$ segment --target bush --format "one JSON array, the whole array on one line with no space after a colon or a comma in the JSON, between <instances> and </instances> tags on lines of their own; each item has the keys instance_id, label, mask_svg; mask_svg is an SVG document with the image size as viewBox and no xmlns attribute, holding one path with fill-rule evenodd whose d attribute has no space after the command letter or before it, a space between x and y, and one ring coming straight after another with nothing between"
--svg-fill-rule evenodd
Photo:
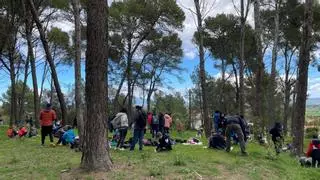
<instances>
[{"instance_id":1,"label":"bush","mask_svg":"<svg viewBox=\"0 0 320 180\"><path fill-rule=\"evenodd\" d=\"M306 131L306 137L308 138L312 138L313 136L317 136L318 134L318 128L314 127L310 128L307 128Z\"/></svg>"}]
</instances>

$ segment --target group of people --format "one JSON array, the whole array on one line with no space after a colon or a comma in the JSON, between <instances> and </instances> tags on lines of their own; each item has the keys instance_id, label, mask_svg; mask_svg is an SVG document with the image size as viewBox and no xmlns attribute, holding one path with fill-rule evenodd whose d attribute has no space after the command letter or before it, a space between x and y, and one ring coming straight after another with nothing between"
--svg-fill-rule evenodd
<instances>
[{"instance_id":1,"label":"group of people","mask_svg":"<svg viewBox=\"0 0 320 180\"><path fill-rule=\"evenodd\" d=\"M213 147L213 148L217 147L219 149L224 149L228 152L230 152L231 148L231 140L233 139L235 142L240 144L241 152L242 155L247 155L246 148L246 142L248 138L248 125L246 121L242 115L226 116L222 113L219 111L215 111L213 115L213 122L215 131L214 131L212 136L209 140L209 147ZM226 139L225 145L225 149L224 146L224 139Z\"/></svg>"},{"instance_id":2,"label":"group of people","mask_svg":"<svg viewBox=\"0 0 320 180\"><path fill-rule=\"evenodd\" d=\"M33 137L37 135L37 130L33 123L32 117L26 116L26 119L24 123L20 125L17 125L15 124L11 126L10 125L7 131L7 135L9 138L13 138L18 136L19 137L21 138L26 136L29 137Z\"/></svg>"},{"instance_id":3,"label":"group of people","mask_svg":"<svg viewBox=\"0 0 320 180\"><path fill-rule=\"evenodd\" d=\"M114 130L119 133L119 137L118 141L116 145L116 149L124 150L124 145L126 137L129 127L133 127L133 137L130 142L130 151L134 151L136 143L139 143L139 150L143 150L144 139L144 135L146 132L147 126L149 126L152 137L158 140L157 150L161 151L162 147L168 146L162 142L167 142L168 137L170 128L172 123L172 119L170 114L168 113L163 114L163 113L156 114L155 109L152 114L151 112L147 113L143 110L142 106L136 105L133 120L130 124L127 115L127 110L124 108L121 109L112 120L111 123Z\"/></svg>"},{"instance_id":4,"label":"group of people","mask_svg":"<svg viewBox=\"0 0 320 180\"><path fill-rule=\"evenodd\" d=\"M61 125L60 121L57 121L57 117L55 112L52 108L51 104L47 104L45 109L43 109L40 113L39 120L40 118L41 134L41 145L44 146L46 136L49 136L50 142L50 146L63 145L71 144L71 148L74 144L76 137L74 133L73 127L68 125L64 126ZM25 125L22 125L17 131L16 126L17 125L10 126L8 130L7 131L7 136L10 138L17 137L15 136L23 137L25 136L32 137L37 135L37 130L35 126L34 125L32 118L31 118L27 116L25 121ZM55 145L53 137L57 137L59 139L57 143Z\"/></svg>"}]
</instances>

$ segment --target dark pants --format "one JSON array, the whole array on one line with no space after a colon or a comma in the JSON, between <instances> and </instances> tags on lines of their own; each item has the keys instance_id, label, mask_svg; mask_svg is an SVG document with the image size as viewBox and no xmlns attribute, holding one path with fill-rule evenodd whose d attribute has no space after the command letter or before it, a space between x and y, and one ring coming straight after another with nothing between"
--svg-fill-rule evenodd
<instances>
[{"instance_id":1,"label":"dark pants","mask_svg":"<svg viewBox=\"0 0 320 180\"><path fill-rule=\"evenodd\" d=\"M116 147L118 147L122 148L127 134L127 130L129 129L126 128L121 128L119 129L120 137L119 139Z\"/></svg>"},{"instance_id":2,"label":"dark pants","mask_svg":"<svg viewBox=\"0 0 320 180\"><path fill-rule=\"evenodd\" d=\"M246 149L245 145L244 136L241 128L239 124L229 124L228 126L227 124L226 133L226 138L227 136L226 144L226 150L229 151L230 151L231 145L231 133L232 131L237 134L239 142L240 142L240 146L241 150L242 153L246 153Z\"/></svg>"},{"instance_id":3,"label":"dark pants","mask_svg":"<svg viewBox=\"0 0 320 180\"><path fill-rule=\"evenodd\" d=\"M130 149L131 151L134 150L135 146L139 140L139 150L142 150L143 146L144 130L145 129L134 129L134 134L132 143Z\"/></svg>"},{"instance_id":4,"label":"dark pants","mask_svg":"<svg viewBox=\"0 0 320 180\"><path fill-rule=\"evenodd\" d=\"M320 168L320 149L314 149L311 154L312 160L312 167L316 167L316 163L317 165L317 167Z\"/></svg>"},{"instance_id":5,"label":"dark pants","mask_svg":"<svg viewBox=\"0 0 320 180\"><path fill-rule=\"evenodd\" d=\"M163 125L159 125L159 130L163 135L164 133L164 126Z\"/></svg>"},{"instance_id":6,"label":"dark pants","mask_svg":"<svg viewBox=\"0 0 320 180\"><path fill-rule=\"evenodd\" d=\"M152 133L152 138L156 137L157 134L159 130L159 125L157 124L152 124L152 131L151 135Z\"/></svg>"},{"instance_id":7,"label":"dark pants","mask_svg":"<svg viewBox=\"0 0 320 180\"><path fill-rule=\"evenodd\" d=\"M50 138L50 142L53 143L52 127L53 126L42 126L41 129L41 141L42 145L43 145L45 141L45 138L48 134Z\"/></svg>"},{"instance_id":8,"label":"dark pants","mask_svg":"<svg viewBox=\"0 0 320 180\"><path fill-rule=\"evenodd\" d=\"M164 133L169 134L169 127L164 127Z\"/></svg>"},{"instance_id":9,"label":"dark pants","mask_svg":"<svg viewBox=\"0 0 320 180\"><path fill-rule=\"evenodd\" d=\"M272 140L274 144L275 148L276 154L279 154L281 152L282 146L282 142L280 137L273 137Z\"/></svg>"}]
</instances>

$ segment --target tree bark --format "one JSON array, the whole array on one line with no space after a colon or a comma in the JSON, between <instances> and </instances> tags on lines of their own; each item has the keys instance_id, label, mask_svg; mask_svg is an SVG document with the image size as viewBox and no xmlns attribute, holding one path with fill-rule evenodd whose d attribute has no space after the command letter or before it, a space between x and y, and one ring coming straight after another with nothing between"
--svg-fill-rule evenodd
<instances>
[{"instance_id":1,"label":"tree bark","mask_svg":"<svg viewBox=\"0 0 320 180\"><path fill-rule=\"evenodd\" d=\"M278 51L279 35L279 22L280 6L282 2L282 0L274 0L275 2L275 14L274 21L275 25L274 34L274 42L272 52L272 56L271 73L269 89L269 115L268 115L270 123L275 121L276 118L275 113L275 104L276 86L277 88L276 79L276 67Z\"/></svg>"},{"instance_id":2,"label":"tree bark","mask_svg":"<svg viewBox=\"0 0 320 180\"><path fill-rule=\"evenodd\" d=\"M23 84L20 102L19 113L19 120L22 120L24 112L24 111L25 95L27 86L27 82L29 67L29 58L28 56L25 63L24 76Z\"/></svg>"},{"instance_id":3,"label":"tree bark","mask_svg":"<svg viewBox=\"0 0 320 180\"><path fill-rule=\"evenodd\" d=\"M46 36L42 25L39 19L38 13L35 7L33 0L28 0L33 18L37 26L43 46L44 50L45 50L46 58L49 64L51 71L52 76L57 94L59 100L62 116L62 120L65 122L67 122L67 112L65 100L59 83L58 76L56 71L55 64L51 55L51 53Z\"/></svg>"},{"instance_id":4,"label":"tree bark","mask_svg":"<svg viewBox=\"0 0 320 180\"><path fill-rule=\"evenodd\" d=\"M312 19L313 14L312 12L313 0L306 0L305 6L304 19L302 39L302 42L300 50L298 67L299 67L298 79L297 84L297 100L296 104L299 104L295 108L295 129L293 139L293 143L295 150L295 155L300 155L303 153L304 131L305 119L306 103L308 84L308 69L310 61L310 55L312 35L312 25L313 17Z\"/></svg>"},{"instance_id":5,"label":"tree bark","mask_svg":"<svg viewBox=\"0 0 320 180\"><path fill-rule=\"evenodd\" d=\"M9 58L10 75L11 85L11 89L10 114L10 119L9 123L10 127L14 124L16 124L18 123L17 114L17 106L16 87L16 78L14 60L15 42L14 42L15 37L14 36L16 35L10 35L12 36L9 41L10 41L9 54L8 60Z\"/></svg>"},{"instance_id":6,"label":"tree bark","mask_svg":"<svg viewBox=\"0 0 320 180\"><path fill-rule=\"evenodd\" d=\"M80 21L80 1L78 0L72 0L71 3L72 3L74 20L75 28L75 62L74 66L75 72L75 96L76 116L77 126L80 139L80 140L83 139L83 123L82 108L81 87L81 31L80 26L81 28Z\"/></svg>"},{"instance_id":7,"label":"tree bark","mask_svg":"<svg viewBox=\"0 0 320 180\"><path fill-rule=\"evenodd\" d=\"M106 107L107 103L107 89L106 84L107 80L106 75L107 73L106 34L106 10L107 5L105 0L91 0L87 2L88 9L87 20L88 29L87 32L87 43L86 66L86 86L85 90L86 94L85 98L86 98L87 115L84 126L84 140L82 157L81 162L81 167L86 170L91 171L101 170L102 171L108 171L111 169L112 165L111 159L108 152L106 124L107 111Z\"/></svg>"},{"instance_id":8,"label":"tree bark","mask_svg":"<svg viewBox=\"0 0 320 180\"><path fill-rule=\"evenodd\" d=\"M239 107L239 101L240 97L238 96L240 96L239 83L237 69L235 64L233 61L232 65L233 69L233 72L235 76L236 93L236 109L240 108Z\"/></svg>"},{"instance_id":9,"label":"tree bark","mask_svg":"<svg viewBox=\"0 0 320 180\"><path fill-rule=\"evenodd\" d=\"M197 19L197 23L198 27L197 27L199 34L198 32L199 38L199 48L200 68L200 79L202 96L203 110L203 116L205 133L206 137L210 137L211 133L211 127L212 129L211 122L209 116L208 109L207 90L206 77L205 72L205 60L204 55L203 36L203 32L204 32L202 23L203 19L202 17L200 4L199 0L194 0L195 5L196 9Z\"/></svg>"},{"instance_id":10,"label":"tree bark","mask_svg":"<svg viewBox=\"0 0 320 180\"><path fill-rule=\"evenodd\" d=\"M257 64L258 66L256 72L256 102L255 115L259 118L261 125L264 125L263 109L262 106L263 104L262 99L263 101L262 83L264 75L264 68L262 46L261 26L260 15L260 2L259 0L255 0L254 3L254 11L255 31L255 37L257 49ZM264 127L260 126L263 131Z\"/></svg>"}]
</instances>

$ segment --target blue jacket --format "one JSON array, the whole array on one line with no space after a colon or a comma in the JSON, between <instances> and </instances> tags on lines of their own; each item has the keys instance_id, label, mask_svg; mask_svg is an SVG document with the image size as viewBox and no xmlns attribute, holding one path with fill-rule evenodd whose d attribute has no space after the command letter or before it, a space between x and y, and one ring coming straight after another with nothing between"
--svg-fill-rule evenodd
<instances>
[{"instance_id":1,"label":"blue jacket","mask_svg":"<svg viewBox=\"0 0 320 180\"><path fill-rule=\"evenodd\" d=\"M75 138L75 135L73 129L71 129L67 131L63 134L62 139L66 141L68 143L73 143Z\"/></svg>"},{"instance_id":2,"label":"blue jacket","mask_svg":"<svg viewBox=\"0 0 320 180\"><path fill-rule=\"evenodd\" d=\"M213 117L214 123L214 127L216 131L217 133L219 128L218 125L219 127L220 117L220 113L214 113Z\"/></svg>"}]
</instances>

